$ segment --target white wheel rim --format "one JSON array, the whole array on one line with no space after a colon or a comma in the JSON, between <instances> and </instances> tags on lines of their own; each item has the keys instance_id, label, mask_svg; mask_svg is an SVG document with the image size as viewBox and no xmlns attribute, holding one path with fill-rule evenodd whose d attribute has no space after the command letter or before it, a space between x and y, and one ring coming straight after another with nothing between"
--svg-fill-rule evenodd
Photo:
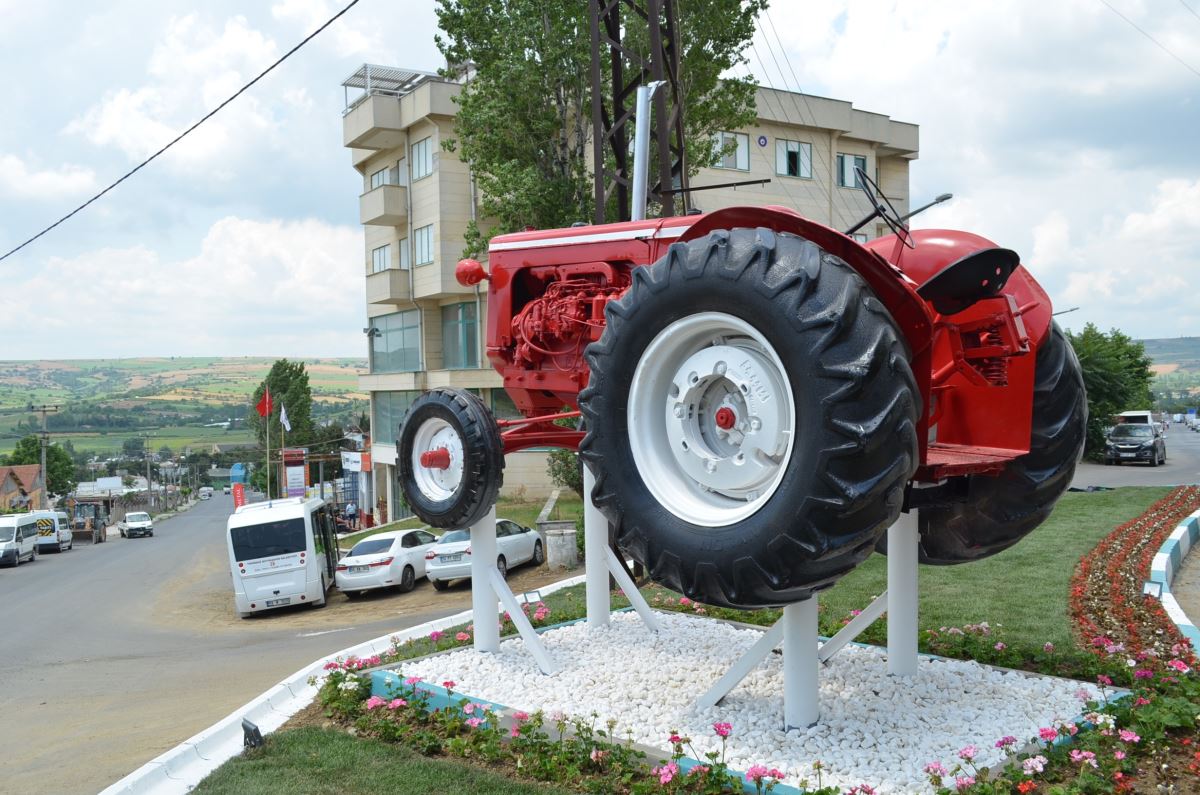
<instances>
[{"instance_id":1,"label":"white wheel rim","mask_svg":"<svg viewBox=\"0 0 1200 795\"><path fill-rule=\"evenodd\" d=\"M440 502L452 497L461 483L463 474L463 442L457 431L445 420L435 417L424 421L419 427L414 437L411 455L411 462L415 483L421 494L431 501ZM423 466L420 459L422 454L442 447L449 451L450 465L445 470Z\"/></svg>"},{"instance_id":2,"label":"white wheel rim","mask_svg":"<svg viewBox=\"0 0 1200 795\"><path fill-rule=\"evenodd\" d=\"M766 338L747 321L729 314L708 311L683 318L663 329L646 347L632 378L627 411L629 441L635 464L650 493L667 511L692 524L705 527L723 527L751 516L767 503L781 483L793 452L796 422L794 397L782 361ZM718 425L718 410L731 410L735 423L727 429Z\"/></svg>"}]
</instances>

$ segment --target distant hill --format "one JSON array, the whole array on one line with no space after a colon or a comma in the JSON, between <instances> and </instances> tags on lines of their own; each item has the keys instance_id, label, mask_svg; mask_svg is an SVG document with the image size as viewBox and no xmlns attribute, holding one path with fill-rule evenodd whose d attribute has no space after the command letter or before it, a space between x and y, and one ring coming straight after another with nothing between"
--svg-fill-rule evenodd
<instances>
[{"instance_id":1,"label":"distant hill","mask_svg":"<svg viewBox=\"0 0 1200 795\"><path fill-rule=\"evenodd\" d=\"M1140 340L1153 363L1155 378L1151 385L1155 400L1155 408L1175 413L1182 413L1189 409L1200 406L1200 337L1181 337L1176 338Z\"/></svg>"},{"instance_id":2,"label":"distant hill","mask_svg":"<svg viewBox=\"0 0 1200 795\"><path fill-rule=\"evenodd\" d=\"M249 441L249 433L242 422L253 394L276 359L264 357L173 357L81 360L0 361L0 453L11 449L18 438L40 428L40 417L27 411L28 404L56 404L63 410L48 417L48 427L56 441L70 440L77 449L105 453L119 450L125 438L150 433L152 447L168 446L175 450L190 446ZM314 396L314 419L348 419L366 410L367 395L358 391L358 375L367 368L363 359L305 359Z\"/></svg>"},{"instance_id":3,"label":"distant hill","mask_svg":"<svg viewBox=\"0 0 1200 795\"><path fill-rule=\"evenodd\" d=\"M1147 353L1157 367L1162 367L1164 372L1178 371L1189 372L1200 372L1200 337L1181 337L1175 338L1141 340ZM1169 370L1164 369L1173 365Z\"/></svg>"}]
</instances>

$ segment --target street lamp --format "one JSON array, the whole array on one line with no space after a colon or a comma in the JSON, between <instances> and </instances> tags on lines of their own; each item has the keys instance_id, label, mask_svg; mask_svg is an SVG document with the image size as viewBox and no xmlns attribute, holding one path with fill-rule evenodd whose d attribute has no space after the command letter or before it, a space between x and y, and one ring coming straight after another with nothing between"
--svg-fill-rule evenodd
<instances>
[{"instance_id":1,"label":"street lamp","mask_svg":"<svg viewBox=\"0 0 1200 795\"><path fill-rule=\"evenodd\" d=\"M949 193L943 193L938 196L932 201L900 217L899 221L904 221L930 208L953 198L953 194Z\"/></svg>"}]
</instances>

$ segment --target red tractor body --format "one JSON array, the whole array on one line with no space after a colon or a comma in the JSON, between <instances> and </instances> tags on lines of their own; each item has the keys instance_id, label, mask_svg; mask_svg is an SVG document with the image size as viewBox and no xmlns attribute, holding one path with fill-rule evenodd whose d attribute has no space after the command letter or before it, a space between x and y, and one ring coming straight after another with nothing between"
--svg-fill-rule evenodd
<instances>
[{"instance_id":1,"label":"red tractor body","mask_svg":"<svg viewBox=\"0 0 1200 795\"><path fill-rule=\"evenodd\" d=\"M854 267L884 304L905 336L925 411L919 419L920 481L935 482L956 475L999 472L1005 463L1029 451L1035 350L1050 327L1051 303L1042 289L1023 267L1016 268L997 296L985 298L951 317L942 316L916 290L949 265L979 251L997 248L995 243L972 233L927 229L911 233L917 247L909 249L893 235L864 244L782 207L735 207L703 215L509 234L494 238L489 253L487 355L518 408L530 419L578 408L578 394L589 382L583 350L602 336L606 306L628 290L632 269L658 261L672 243L695 239L714 229L763 226L807 238ZM520 423L503 433L505 453L536 446L576 448L582 433L544 423Z\"/></svg>"}]
</instances>

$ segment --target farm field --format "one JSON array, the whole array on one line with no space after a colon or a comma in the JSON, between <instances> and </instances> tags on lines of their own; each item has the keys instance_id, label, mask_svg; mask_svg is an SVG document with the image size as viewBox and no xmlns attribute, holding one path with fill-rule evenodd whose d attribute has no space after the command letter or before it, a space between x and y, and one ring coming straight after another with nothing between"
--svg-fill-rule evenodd
<instances>
[{"instance_id":1,"label":"farm field","mask_svg":"<svg viewBox=\"0 0 1200 795\"><path fill-rule=\"evenodd\" d=\"M70 413L50 416L49 428L54 442L70 441L76 450L87 450L103 455L119 451L128 437L150 434L152 448L169 447L173 450L252 441L252 435L241 421L250 407L250 398L276 359L267 357L149 357L118 359L0 361L0 454L11 450L18 439L39 428L40 417L26 409L31 404L57 405ZM366 410L367 394L358 391L358 375L367 368L364 359L305 359L314 399L314 416L348 418Z\"/></svg>"}]
</instances>

